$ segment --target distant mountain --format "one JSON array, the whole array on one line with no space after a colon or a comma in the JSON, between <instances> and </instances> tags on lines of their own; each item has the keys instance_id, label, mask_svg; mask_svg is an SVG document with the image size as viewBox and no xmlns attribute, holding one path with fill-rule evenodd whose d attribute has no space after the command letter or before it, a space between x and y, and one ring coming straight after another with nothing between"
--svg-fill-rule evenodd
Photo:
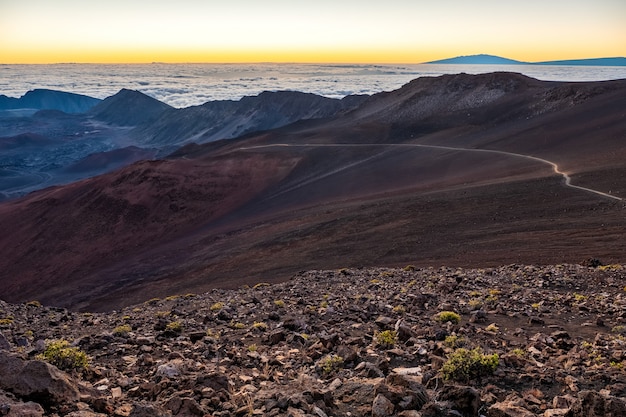
<instances>
[{"instance_id":1,"label":"distant mountain","mask_svg":"<svg viewBox=\"0 0 626 417\"><path fill-rule=\"evenodd\" d=\"M518 61L497 56L484 54L478 54L480 55L461 56L445 59L435 61L427 62L427 64L476 64L499 65L514 65L527 64L524 62Z\"/></svg>"},{"instance_id":2,"label":"distant mountain","mask_svg":"<svg viewBox=\"0 0 626 417\"><path fill-rule=\"evenodd\" d=\"M611 58L604 58L586 59L570 60L550 61L540 62L534 63L540 65L558 65L581 66L626 66L626 57L613 57Z\"/></svg>"},{"instance_id":3,"label":"distant mountain","mask_svg":"<svg viewBox=\"0 0 626 417\"><path fill-rule=\"evenodd\" d=\"M203 143L221 139L234 138L251 132L277 128L304 119L315 119L329 117L355 108L369 96L348 96L340 100L302 92L288 91L270 92L266 91L256 96L247 96L238 101L227 100L211 101L202 105L179 109L171 109L163 113L155 122L138 127L133 133L144 143L157 146L170 145L182 145L190 142Z\"/></svg>"},{"instance_id":4,"label":"distant mountain","mask_svg":"<svg viewBox=\"0 0 626 417\"><path fill-rule=\"evenodd\" d=\"M514 60L497 56L484 54L463 56L427 62L424 64L464 64L468 65L476 64L499 65L557 65L590 66L626 66L626 58L622 57L583 59L534 62L527 62Z\"/></svg>"},{"instance_id":5,"label":"distant mountain","mask_svg":"<svg viewBox=\"0 0 626 417\"><path fill-rule=\"evenodd\" d=\"M94 107L88 113L99 120L121 126L134 126L154 121L160 114L167 110L172 109L172 107L138 91L126 89L122 89L116 94L107 98Z\"/></svg>"},{"instance_id":6,"label":"distant mountain","mask_svg":"<svg viewBox=\"0 0 626 417\"><path fill-rule=\"evenodd\" d=\"M86 112L99 103L102 100L84 95L45 89L35 89L28 92L20 98L14 98L4 95L0 95L0 110L28 109L49 110L58 110L67 113L82 113Z\"/></svg>"}]
</instances>

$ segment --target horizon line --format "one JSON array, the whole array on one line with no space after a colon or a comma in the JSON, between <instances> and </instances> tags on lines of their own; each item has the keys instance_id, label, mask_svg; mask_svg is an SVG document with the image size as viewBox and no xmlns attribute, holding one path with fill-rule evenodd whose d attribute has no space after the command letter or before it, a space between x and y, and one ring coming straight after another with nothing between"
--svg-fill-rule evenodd
<instances>
[{"instance_id":1,"label":"horizon line","mask_svg":"<svg viewBox=\"0 0 626 417\"><path fill-rule=\"evenodd\" d=\"M588 60L611 59L626 59L626 56L606 56L579 58L557 59L553 59L538 61L527 61L510 58L503 56L484 53L479 54L459 55L452 57L419 62L399 62L377 61L353 61L349 62L335 61L161 61L127 62L122 61L116 62L100 62L96 61L84 62L9 62L0 62L0 65L200 65L250 65L255 64L278 65L384 65L418 65L435 63L444 60L482 56L488 56L520 62L522 64L538 64L552 62L579 61Z\"/></svg>"}]
</instances>

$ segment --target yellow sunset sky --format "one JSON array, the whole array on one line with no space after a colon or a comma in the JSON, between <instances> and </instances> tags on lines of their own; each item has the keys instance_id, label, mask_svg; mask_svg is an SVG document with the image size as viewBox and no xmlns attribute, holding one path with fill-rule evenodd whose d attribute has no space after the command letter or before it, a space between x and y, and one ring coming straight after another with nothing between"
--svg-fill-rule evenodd
<instances>
[{"instance_id":1,"label":"yellow sunset sky","mask_svg":"<svg viewBox=\"0 0 626 417\"><path fill-rule=\"evenodd\" d=\"M228 1L196 0L0 0L0 63L57 63L61 62L94 63L203 62L212 63L267 62L398 63L418 63L461 55L486 53L524 61L531 61L626 56L626 0L527 0L523 1L467 0L414 1L402 0L369 1L343 0L232 0Z\"/></svg>"}]
</instances>

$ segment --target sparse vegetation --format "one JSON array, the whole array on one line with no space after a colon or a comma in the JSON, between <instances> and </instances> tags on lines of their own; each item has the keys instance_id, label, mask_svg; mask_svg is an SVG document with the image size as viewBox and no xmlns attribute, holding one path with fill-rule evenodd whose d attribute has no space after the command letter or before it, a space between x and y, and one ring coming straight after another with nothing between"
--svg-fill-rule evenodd
<instances>
[{"instance_id":1,"label":"sparse vegetation","mask_svg":"<svg viewBox=\"0 0 626 417\"><path fill-rule=\"evenodd\" d=\"M14 319L15 318L8 316L10 317L1 318L0 321L0 327L4 327L9 326L13 323Z\"/></svg>"},{"instance_id":2,"label":"sparse vegetation","mask_svg":"<svg viewBox=\"0 0 626 417\"><path fill-rule=\"evenodd\" d=\"M444 340L444 345L451 348L456 348L464 346L466 343L466 339L462 337L455 335L448 335Z\"/></svg>"},{"instance_id":3,"label":"sparse vegetation","mask_svg":"<svg viewBox=\"0 0 626 417\"><path fill-rule=\"evenodd\" d=\"M255 329L260 331L264 331L268 329L268 325L264 322L254 322L252 326Z\"/></svg>"},{"instance_id":4,"label":"sparse vegetation","mask_svg":"<svg viewBox=\"0 0 626 417\"><path fill-rule=\"evenodd\" d=\"M122 325L115 328L114 328L112 332L114 336L124 337L128 335L132 330L131 326L129 325Z\"/></svg>"},{"instance_id":5,"label":"sparse vegetation","mask_svg":"<svg viewBox=\"0 0 626 417\"><path fill-rule=\"evenodd\" d=\"M285 302L282 300L275 300L274 303L275 306L279 308L284 308L285 306Z\"/></svg>"},{"instance_id":6,"label":"sparse vegetation","mask_svg":"<svg viewBox=\"0 0 626 417\"><path fill-rule=\"evenodd\" d=\"M220 302L216 302L210 306L210 311L217 311L221 310L224 306L224 303Z\"/></svg>"},{"instance_id":7,"label":"sparse vegetation","mask_svg":"<svg viewBox=\"0 0 626 417\"><path fill-rule=\"evenodd\" d=\"M390 348L394 346L397 341L397 332L390 330L385 330L380 332L376 332L374 335L374 340L376 344L382 348Z\"/></svg>"},{"instance_id":8,"label":"sparse vegetation","mask_svg":"<svg viewBox=\"0 0 626 417\"><path fill-rule=\"evenodd\" d=\"M490 323L485 329L487 331L496 333L499 331L499 327L494 323Z\"/></svg>"},{"instance_id":9,"label":"sparse vegetation","mask_svg":"<svg viewBox=\"0 0 626 417\"><path fill-rule=\"evenodd\" d=\"M161 301L160 298L153 298L148 300L144 303L147 305L153 306L157 304Z\"/></svg>"},{"instance_id":10,"label":"sparse vegetation","mask_svg":"<svg viewBox=\"0 0 626 417\"><path fill-rule=\"evenodd\" d=\"M461 320L461 316L459 314L452 311L443 311L439 313L438 313L436 317L439 322L443 323L450 322L454 324L459 324Z\"/></svg>"},{"instance_id":11,"label":"sparse vegetation","mask_svg":"<svg viewBox=\"0 0 626 417\"><path fill-rule=\"evenodd\" d=\"M461 382L468 382L474 379L479 379L484 376L490 375L495 371L499 364L499 356L496 354L488 355L484 354L481 348L477 348L470 350L463 348L459 348L448 357L441 370L444 380L455 380Z\"/></svg>"},{"instance_id":12,"label":"sparse vegetation","mask_svg":"<svg viewBox=\"0 0 626 417\"><path fill-rule=\"evenodd\" d=\"M88 367L89 361L86 353L75 347L71 347L68 341L64 340L47 341L44 352L38 356L38 359L44 360L64 371L80 371L85 369Z\"/></svg>"},{"instance_id":13,"label":"sparse vegetation","mask_svg":"<svg viewBox=\"0 0 626 417\"><path fill-rule=\"evenodd\" d=\"M328 355L323 358L319 361L317 365L319 369L320 369L324 376L327 376L337 371L338 370L343 368L344 360L341 356L335 355Z\"/></svg>"},{"instance_id":14,"label":"sparse vegetation","mask_svg":"<svg viewBox=\"0 0 626 417\"><path fill-rule=\"evenodd\" d=\"M406 308L402 305L398 305L394 307L393 307L392 311L395 313L399 314L403 314L406 312Z\"/></svg>"},{"instance_id":15,"label":"sparse vegetation","mask_svg":"<svg viewBox=\"0 0 626 417\"><path fill-rule=\"evenodd\" d=\"M183 329L183 328L182 324L178 321L174 321L169 323L166 325L166 330L177 333L181 333Z\"/></svg>"},{"instance_id":16,"label":"sparse vegetation","mask_svg":"<svg viewBox=\"0 0 626 417\"><path fill-rule=\"evenodd\" d=\"M516 348L512 350L511 353L519 357L525 357L527 353L526 351L520 348Z\"/></svg>"}]
</instances>

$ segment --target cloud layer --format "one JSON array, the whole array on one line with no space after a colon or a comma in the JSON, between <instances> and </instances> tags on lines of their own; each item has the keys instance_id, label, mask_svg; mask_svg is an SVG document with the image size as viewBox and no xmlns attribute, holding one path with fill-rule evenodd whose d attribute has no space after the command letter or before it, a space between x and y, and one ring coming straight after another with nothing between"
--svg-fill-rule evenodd
<instances>
[{"instance_id":1,"label":"cloud layer","mask_svg":"<svg viewBox=\"0 0 626 417\"><path fill-rule=\"evenodd\" d=\"M263 91L293 90L313 93L334 98L340 98L350 94L369 94L396 89L414 78L460 72L473 73L496 71L516 71L542 80L583 81L626 78L626 69L615 67L581 67L519 66L405 65L331 65L309 64L144 64L122 65L72 64L57 64L53 65L0 65L0 94L18 98L28 91L37 88L46 88L88 95L97 98L105 98L114 94L123 88L138 90L168 104L179 108L202 104L208 101L229 99L236 100L244 96L256 95Z\"/></svg>"}]
</instances>

